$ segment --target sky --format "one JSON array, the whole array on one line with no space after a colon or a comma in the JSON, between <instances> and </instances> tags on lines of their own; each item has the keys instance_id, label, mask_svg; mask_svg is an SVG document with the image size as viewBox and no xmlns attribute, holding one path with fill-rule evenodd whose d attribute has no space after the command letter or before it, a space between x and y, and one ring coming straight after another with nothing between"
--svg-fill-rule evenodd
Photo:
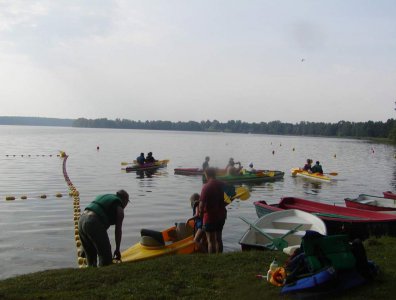
<instances>
[{"instance_id":1,"label":"sky","mask_svg":"<svg viewBox=\"0 0 396 300\"><path fill-rule=\"evenodd\" d=\"M392 0L299 0L238 0L56 0L0 0L0 116L26 116L64 118L97 118L141 120L198 121L204 120L260 122L280 121L294 123L300 122L379 121L395 118L396 82L396 1Z\"/></svg>"}]
</instances>

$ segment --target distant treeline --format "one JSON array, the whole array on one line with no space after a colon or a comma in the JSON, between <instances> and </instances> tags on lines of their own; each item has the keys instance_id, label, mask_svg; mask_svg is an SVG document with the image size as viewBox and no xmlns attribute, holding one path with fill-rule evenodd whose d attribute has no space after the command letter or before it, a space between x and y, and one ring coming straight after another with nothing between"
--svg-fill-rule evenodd
<instances>
[{"instance_id":1,"label":"distant treeline","mask_svg":"<svg viewBox=\"0 0 396 300\"><path fill-rule=\"evenodd\" d=\"M108 128L131 129L162 130L191 131L214 132L250 133L261 134L292 135L326 136L349 137L393 138L396 126L396 121L392 119L387 120L385 123L380 121L355 122L341 121L337 123L311 122L304 121L294 124L277 121L254 123L250 123L232 120L225 123L222 123L216 120L196 122L196 121L181 122L159 121L133 121L125 119L108 120L107 118L97 119L91 119L79 118L73 122L73 127Z\"/></svg>"},{"instance_id":2,"label":"distant treeline","mask_svg":"<svg viewBox=\"0 0 396 300\"><path fill-rule=\"evenodd\" d=\"M42 126L53 126L72 127L75 120L71 119L46 118L40 117L28 117L6 116L0 116L0 125L9 125Z\"/></svg>"}]
</instances>

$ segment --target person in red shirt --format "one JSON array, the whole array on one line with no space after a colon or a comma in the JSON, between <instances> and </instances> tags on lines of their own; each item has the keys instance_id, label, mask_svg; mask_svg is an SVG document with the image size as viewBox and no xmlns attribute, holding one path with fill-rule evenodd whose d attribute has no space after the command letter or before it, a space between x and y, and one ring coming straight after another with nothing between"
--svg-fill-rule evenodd
<instances>
[{"instance_id":1,"label":"person in red shirt","mask_svg":"<svg viewBox=\"0 0 396 300\"><path fill-rule=\"evenodd\" d=\"M207 238L208 246L208 253L222 253L223 251L222 235L223 225L224 227L227 212L226 211L224 199L224 184L220 181L216 179L216 170L213 168L209 168L205 170L207 182L202 188L200 197L199 208L200 215L203 221L203 230Z\"/></svg>"}]
</instances>

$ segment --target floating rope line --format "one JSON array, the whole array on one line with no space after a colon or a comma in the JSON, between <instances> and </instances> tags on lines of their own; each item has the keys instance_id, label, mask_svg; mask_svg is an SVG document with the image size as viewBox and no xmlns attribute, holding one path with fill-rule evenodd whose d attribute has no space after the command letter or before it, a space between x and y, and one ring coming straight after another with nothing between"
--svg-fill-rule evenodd
<instances>
[{"instance_id":1,"label":"floating rope line","mask_svg":"<svg viewBox=\"0 0 396 300\"><path fill-rule=\"evenodd\" d=\"M78 225L81 211L80 208L80 199L78 190L74 186L69 177L66 168L66 164L68 156L65 152L61 151L60 157L64 158L63 163L63 174L66 182L70 189L69 195L73 197L74 201L73 202L73 208L74 214L73 218L74 222L74 228L75 240L77 251L77 261L80 268L87 267L87 263L86 258L83 257L83 250L80 238L79 237L79 232Z\"/></svg>"},{"instance_id":2,"label":"floating rope line","mask_svg":"<svg viewBox=\"0 0 396 300\"><path fill-rule=\"evenodd\" d=\"M29 154L7 154L4 156L9 157L62 157L62 153L60 154L54 154L56 155L50 154L37 154L33 155Z\"/></svg>"},{"instance_id":3,"label":"floating rope line","mask_svg":"<svg viewBox=\"0 0 396 300\"><path fill-rule=\"evenodd\" d=\"M20 196L21 201L22 200L31 199L35 199L39 198L41 199L45 199L50 196L46 194L42 194L38 196L32 196L32 197L25 195ZM18 198L18 197L11 195L7 195L5 198L5 200L9 201L13 200L17 200ZM64 196L62 193L56 193L54 196L58 198L60 198Z\"/></svg>"}]
</instances>

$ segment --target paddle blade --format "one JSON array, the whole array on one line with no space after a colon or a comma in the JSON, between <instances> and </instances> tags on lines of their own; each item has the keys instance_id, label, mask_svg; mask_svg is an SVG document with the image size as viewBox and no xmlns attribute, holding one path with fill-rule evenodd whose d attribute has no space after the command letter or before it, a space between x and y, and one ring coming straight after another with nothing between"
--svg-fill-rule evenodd
<instances>
[{"instance_id":1,"label":"paddle blade","mask_svg":"<svg viewBox=\"0 0 396 300\"><path fill-rule=\"evenodd\" d=\"M336 176L339 174L336 172L329 172L331 173L326 173L332 176Z\"/></svg>"},{"instance_id":2,"label":"paddle blade","mask_svg":"<svg viewBox=\"0 0 396 300\"><path fill-rule=\"evenodd\" d=\"M225 193L224 194L224 202L228 204L230 204L232 201L230 197Z\"/></svg>"},{"instance_id":3,"label":"paddle blade","mask_svg":"<svg viewBox=\"0 0 396 300\"><path fill-rule=\"evenodd\" d=\"M250 198L250 193L248 189L244 187L241 186L241 187L236 188L236 195L233 197L234 199L237 198L243 201L244 201Z\"/></svg>"}]
</instances>

